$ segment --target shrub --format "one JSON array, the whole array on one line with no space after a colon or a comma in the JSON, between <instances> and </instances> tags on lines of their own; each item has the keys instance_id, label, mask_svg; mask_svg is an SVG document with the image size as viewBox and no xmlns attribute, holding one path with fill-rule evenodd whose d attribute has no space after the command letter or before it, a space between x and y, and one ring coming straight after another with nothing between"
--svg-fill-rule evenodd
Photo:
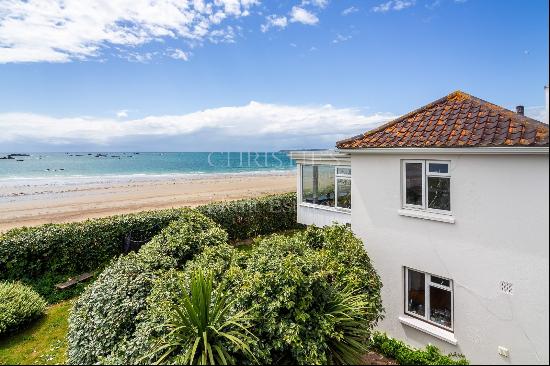
<instances>
[{"instance_id":1,"label":"shrub","mask_svg":"<svg viewBox=\"0 0 550 366\"><path fill-rule=\"evenodd\" d=\"M207 337L208 344L218 344L224 357L231 354L238 363L278 363L301 364L358 363L371 334L371 329L382 316L380 293L381 284L360 241L346 227L337 226L320 229L313 228L289 236L277 235L257 240L249 253L244 253L226 244L219 244L223 239L215 234L214 226L199 216L190 222L180 221L182 227L172 224L135 254L114 261L78 301L71 316L68 339L70 363L103 363L122 364L151 363L160 359L164 362L175 363L198 359L189 353L189 337L193 336L196 342L197 329L205 325L196 325L177 335L176 326L165 327L167 323L174 324L174 311L179 310L179 319L183 322L197 291L192 291L191 298L177 306L166 306L174 301L174 293L185 298L184 291L194 281L193 274L201 270L210 272L214 298L230 292L235 298L229 315L247 311L250 316L245 323L254 322L253 331L257 338L249 337L246 341L252 355L220 337ZM162 259L159 255L168 255L171 259L158 266L153 258ZM194 243L193 232L209 243ZM169 250L163 252L160 243L169 243ZM191 261L185 262L191 252L196 253ZM167 348L159 349L159 342L164 342Z\"/></svg>"},{"instance_id":2,"label":"shrub","mask_svg":"<svg viewBox=\"0 0 550 366\"><path fill-rule=\"evenodd\" d=\"M31 288L20 283L14 282L0 282L0 335L19 329L20 327L41 316L46 308L46 301Z\"/></svg>"},{"instance_id":3,"label":"shrub","mask_svg":"<svg viewBox=\"0 0 550 366\"><path fill-rule=\"evenodd\" d=\"M359 344L368 342L370 331L381 317L382 309L380 294L381 284L360 241L349 230L341 225L322 229L310 229L304 233L299 233L290 237L277 235L261 240L254 248L240 269L231 268L226 274L228 284L237 292L241 308L253 308L252 314L260 320L254 329L260 339L262 348L257 356L263 363L324 364L330 362L359 362L358 358L365 349ZM312 237L316 238L314 242L308 241Z\"/></svg>"},{"instance_id":4,"label":"shrub","mask_svg":"<svg viewBox=\"0 0 550 366\"><path fill-rule=\"evenodd\" d=\"M29 284L50 302L61 300L73 296L85 287L80 285L68 291L59 292L54 288L55 284L65 281L68 277L85 272L100 269L114 257L122 253L124 238L130 231L148 231L155 234L191 210L186 208L142 212L134 214L120 215L65 224L51 224L13 229L0 236L0 280L16 280ZM196 209L212 219L228 232L231 240L241 239L296 227L296 194L285 194L230 202L213 203Z\"/></svg>"},{"instance_id":5,"label":"shrub","mask_svg":"<svg viewBox=\"0 0 550 366\"><path fill-rule=\"evenodd\" d=\"M287 193L289 194L273 195L251 199L247 199L208 204L197 208L201 213L217 222L228 233L229 239L235 241L295 228L300 226L296 221L296 193Z\"/></svg>"},{"instance_id":6,"label":"shrub","mask_svg":"<svg viewBox=\"0 0 550 366\"><path fill-rule=\"evenodd\" d=\"M442 354L438 348L430 344L423 350L413 348L398 340L388 337L385 333L375 332L372 337L371 343L371 347L386 356L395 359L399 364L406 365L469 365L468 360L462 355L452 354L446 355Z\"/></svg>"},{"instance_id":7,"label":"shrub","mask_svg":"<svg viewBox=\"0 0 550 366\"><path fill-rule=\"evenodd\" d=\"M102 363L111 364L151 364L162 355L154 352L162 338L168 334L167 329L163 326L167 321L167 313L163 304L170 300L173 294L178 292L181 282L188 283L193 273L199 270L207 271L213 275L214 284L218 286L222 281L224 274L229 271L232 265L242 259L243 254L228 244L224 244L216 246L208 246L192 260L186 263L184 270L171 269L160 274L155 279L147 301L146 309L139 314L135 320L136 325L134 333L121 340L113 349L108 357L100 359Z\"/></svg>"},{"instance_id":8,"label":"shrub","mask_svg":"<svg viewBox=\"0 0 550 366\"><path fill-rule=\"evenodd\" d=\"M202 365L225 364L234 364L240 353L250 359L254 358L249 348L254 342L254 337L250 330L252 323L247 311L234 311L234 303L232 294L221 289L214 292L212 273L204 274L202 270L198 269L191 274L189 285L180 280L178 291L172 292L170 298L164 305L166 309L167 321L162 325L170 332L162 338L159 346L152 352L162 355L157 359L157 363L171 359L176 354L174 361L178 364L198 364Z\"/></svg>"},{"instance_id":9,"label":"shrub","mask_svg":"<svg viewBox=\"0 0 550 366\"><path fill-rule=\"evenodd\" d=\"M218 226L210 219L197 212L190 211L177 220L173 222L156 236L139 251L141 260L154 270L175 268L182 267L186 262L197 254L204 250L206 246L213 246L222 244L227 242L227 233Z\"/></svg>"},{"instance_id":10,"label":"shrub","mask_svg":"<svg viewBox=\"0 0 550 366\"><path fill-rule=\"evenodd\" d=\"M140 261L137 254L133 253L116 259L101 273L96 281L88 287L75 303L69 316L68 347L68 362L74 364L95 364L100 357L106 357L121 339L132 335L135 329L135 320L147 306L146 299L151 290L154 276L144 263Z\"/></svg>"},{"instance_id":11,"label":"shrub","mask_svg":"<svg viewBox=\"0 0 550 366\"><path fill-rule=\"evenodd\" d=\"M132 253L114 260L76 302L69 318L68 342L69 346L68 357L70 363L85 364L95 363L102 358L109 357L121 341L132 336L136 330L141 314L147 307L147 298L151 291L154 279L165 270L183 265L186 261L205 247L222 243L226 238L226 234L209 219L197 212L188 209L176 222L171 224L149 242L142 247L138 253Z\"/></svg>"}]
</instances>

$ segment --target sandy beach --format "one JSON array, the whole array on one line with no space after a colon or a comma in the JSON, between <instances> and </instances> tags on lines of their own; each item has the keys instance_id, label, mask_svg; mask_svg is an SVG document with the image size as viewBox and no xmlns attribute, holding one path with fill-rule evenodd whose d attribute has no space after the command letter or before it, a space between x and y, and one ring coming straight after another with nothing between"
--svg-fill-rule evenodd
<instances>
[{"instance_id":1,"label":"sandy beach","mask_svg":"<svg viewBox=\"0 0 550 366\"><path fill-rule=\"evenodd\" d=\"M18 182L14 184L0 183L0 233L15 227L84 220L88 218L103 217L116 214L136 212L146 210L199 205L215 201L229 200L295 191L295 171L277 173L192 176L166 176L119 179L102 179L64 182L46 181Z\"/></svg>"}]
</instances>

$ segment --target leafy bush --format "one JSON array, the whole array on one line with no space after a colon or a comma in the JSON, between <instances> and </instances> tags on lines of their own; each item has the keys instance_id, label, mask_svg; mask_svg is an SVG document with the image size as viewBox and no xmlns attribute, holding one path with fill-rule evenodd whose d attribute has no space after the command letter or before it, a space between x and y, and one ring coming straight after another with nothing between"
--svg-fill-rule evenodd
<instances>
[{"instance_id":1,"label":"leafy bush","mask_svg":"<svg viewBox=\"0 0 550 366\"><path fill-rule=\"evenodd\" d=\"M247 199L208 204L197 208L201 213L217 222L228 233L230 240L240 240L290 229L296 228L300 226L296 221L296 193L287 193L289 194L273 195L251 199Z\"/></svg>"},{"instance_id":2,"label":"leafy bush","mask_svg":"<svg viewBox=\"0 0 550 366\"><path fill-rule=\"evenodd\" d=\"M0 335L17 329L42 315L46 307L46 301L31 288L20 283L14 282L0 282Z\"/></svg>"},{"instance_id":3,"label":"leafy bush","mask_svg":"<svg viewBox=\"0 0 550 366\"><path fill-rule=\"evenodd\" d=\"M192 285L195 272L203 270L210 273L214 299L229 293L235 298L228 315L246 311L250 318L244 323L253 322L254 337L248 337L246 342L251 354L220 337L207 337L208 344L218 344L224 357L233 356L238 363L340 364L357 362L364 353L373 327L382 316L380 292L381 284L360 241L345 226L335 226L322 229L311 228L291 235L275 235L257 240L247 254L224 243L222 237L207 232L215 233L215 225L202 227L200 216L194 230L172 224L137 253L115 261L85 293L78 301L70 318L69 338L69 363L147 364L159 360L169 363L180 363L186 360L200 361L189 352L189 337L196 337L204 323L187 324L185 331L175 325L174 312L178 308L181 325L199 306L191 306L199 290L192 291L191 298L177 306L173 306L175 298L185 298L184 290ZM179 259L174 261L163 261L160 267L152 258L159 254L176 253ZM204 237L208 243L193 244L193 232ZM152 248L162 242L171 243L167 252ZM216 363L223 359L214 349ZM159 344L164 344L166 348L159 349ZM181 220L181 225L191 225ZM137 272L143 278L138 281Z\"/></svg>"},{"instance_id":4,"label":"leafy bush","mask_svg":"<svg viewBox=\"0 0 550 366\"><path fill-rule=\"evenodd\" d=\"M0 280L16 280L30 285L50 302L58 301L75 295L85 288L82 284L62 293L54 288L55 283L64 282L68 277L86 272L100 269L114 257L122 253L125 235L133 231L148 231L155 234L191 210L187 208L140 212L135 214L121 215L64 224L48 224L35 227L16 228L0 235ZM296 228L296 194L285 194L230 202L213 203L196 209L212 219L228 232L231 240L248 238L260 234L266 234L281 230Z\"/></svg>"},{"instance_id":5,"label":"leafy bush","mask_svg":"<svg viewBox=\"0 0 550 366\"><path fill-rule=\"evenodd\" d=\"M96 363L99 359L109 356L122 340L132 336L138 323L136 320L147 307L147 298L151 291L154 279L161 274L158 269L167 270L171 265L176 268L208 245L217 245L224 242L226 235L214 222L194 210L188 210L176 221L171 224L149 242L142 247L138 253L132 253L114 260L76 302L70 315L68 339L69 349L69 363L87 364Z\"/></svg>"},{"instance_id":6,"label":"leafy bush","mask_svg":"<svg viewBox=\"0 0 550 366\"><path fill-rule=\"evenodd\" d=\"M166 361L176 354L175 360L176 364L198 364L203 365L226 364L235 364L237 353L241 353L250 359L254 358L249 348L254 342L254 337L250 330L252 323L247 311L233 311L234 302L231 293L219 289L214 294L213 277L211 273L204 274L199 268L192 273L188 290L187 283L179 280L179 291L173 292L171 298L165 305L168 320L162 325L170 331L162 340L159 346L154 352L161 355L157 363Z\"/></svg>"},{"instance_id":7,"label":"leafy bush","mask_svg":"<svg viewBox=\"0 0 550 366\"><path fill-rule=\"evenodd\" d=\"M264 363L320 364L358 361L364 347L360 343L366 343L372 328L381 317L382 309L380 294L381 284L360 241L344 226L334 226L322 229L310 228L305 232L289 236L277 235L261 240L254 248L239 270L234 268L225 274L227 285L236 290L241 308L253 308L252 313L259 321L255 329L263 348L257 356ZM313 236L316 240L310 241Z\"/></svg>"},{"instance_id":8,"label":"leafy bush","mask_svg":"<svg viewBox=\"0 0 550 366\"><path fill-rule=\"evenodd\" d=\"M182 218L173 222L156 236L146 245L139 251L142 262L147 263L151 269L166 269L182 267L186 262L204 249L206 245L210 246L223 244L227 242L227 233L218 226L214 224L212 220L198 213L193 212L184 219Z\"/></svg>"},{"instance_id":9,"label":"leafy bush","mask_svg":"<svg viewBox=\"0 0 550 366\"><path fill-rule=\"evenodd\" d=\"M398 340L388 337L385 333L375 332L372 337L371 343L371 347L386 356L395 359L399 364L406 365L469 365L468 360L462 355L452 354L446 355L442 354L438 348L432 345L428 345L424 350L415 349Z\"/></svg>"},{"instance_id":10,"label":"leafy bush","mask_svg":"<svg viewBox=\"0 0 550 366\"><path fill-rule=\"evenodd\" d=\"M154 352L159 343L168 333L167 329L163 326L168 320L166 308L163 304L170 300L174 293L180 292L180 283L189 283L193 273L199 270L207 271L213 275L214 283L217 287L226 272L230 269L232 265L242 260L243 254L227 243L215 246L207 246L203 251L185 265L184 269L173 269L163 272L157 272L158 276L154 279L152 288L146 302L146 308L135 319L135 331L130 335L126 336L115 345L108 356L98 359L105 364L151 364L163 354Z\"/></svg>"},{"instance_id":11,"label":"leafy bush","mask_svg":"<svg viewBox=\"0 0 550 366\"><path fill-rule=\"evenodd\" d=\"M154 275L144 263L140 261L137 254L133 253L116 259L101 273L96 281L88 287L75 303L71 311L69 319L68 344L68 363L87 364L96 363L100 357L108 356L110 352L120 340L131 335L135 328L135 320L146 307L146 299L152 288Z\"/></svg>"}]
</instances>

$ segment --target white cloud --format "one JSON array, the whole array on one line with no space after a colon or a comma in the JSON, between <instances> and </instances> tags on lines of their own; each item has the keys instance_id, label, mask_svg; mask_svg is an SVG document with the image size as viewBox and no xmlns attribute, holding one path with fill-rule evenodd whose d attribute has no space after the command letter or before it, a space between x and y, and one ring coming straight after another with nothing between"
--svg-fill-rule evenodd
<instances>
[{"instance_id":1,"label":"white cloud","mask_svg":"<svg viewBox=\"0 0 550 366\"><path fill-rule=\"evenodd\" d=\"M320 8L324 8L328 5L329 1L327 0L302 0L301 5L302 6L312 5Z\"/></svg>"},{"instance_id":2,"label":"white cloud","mask_svg":"<svg viewBox=\"0 0 550 366\"><path fill-rule=\"evenodd\" d=\"M375 12L379 12L384 13L390 11L398 11L411 7L415 4L415 0L389 0L388 2L382 3L377 6L376 6L371 9Z\"/></svg>"},{"instance_id":3,"label":"white cloud","mask_svg":"<svg viewBox=\"0 0 550 366\"><path fill-rule=\"evenodd\" d=\"M31 0L27 1L11 0L1 0L0 5L0 63L17 62L66 62L76 59L86 59L100 56L105 49L112 46L129 48L168 38L181 39L193 42L216 39L216 32L220 32L218 25L226 19L247 16L251 7L260 2L256 0L196 0L190 1L168 0L159 1L141 0Z\"/></svg>"},{"instance_id":4,"label":"white cloud","mask_svg":"<svg viewBox=\"0 0 550 366\"><path fill-rule=\"evenodd\" d=\"M172 49L174 50L169 50L169 56L174 59L180 59L178 60L188 61L189 59L189 53L183 51L179 49Z\"/></svg>"},{"instance_id":5,"label":"white cloud","mask_svg":"<svg viewBox=\"0 0 550 366\"><path fill-rule=\"evenodd\" d=\"M525 115L539 121L544 122L546 119L546 107L544 106L531 106L525 108Z\"/></svg>"},{"instance_id":6,"label":"white cloud","mask_svg":"<svg viewBox=\"0 0 550 366\"><path fill-rule=\"evenodd\" d=\"M433 2L426 4L425 5L426 8L430 10L433 10L437 8L441 5L441 0L434 0Z\"/></svg>"},{"instance_id":7,"label":"white cloud","mask_svg":"<svg viewBox=\"0 0 550 366\"><path fill-rule=\"evenodd\" d=\"M265 33L266 32L271 28L276 27L282 29L286 28L288 24L288 20L287 20L286 16L282 16L278 17L277 15L270 15L266 17L266 23L261 25L261 31Z\"/></svg>"},{"instance_id":8,"label":"white cloud","mask_svg":"<svg viewBox=\"0 0 550 366\"><path fill-rule=\"evenodd\" d=\"M291 11L290 14L290 21L292 22L296 22L301 23L307 25L314 25L318 23L319 21L318 17L314 14L303 8L296 6L294 6Z\"/></svg>"},{"instance_id":9,"label":"white cloud","mask_svg":"<svg viewBox=\"0 0 550 366\"><path fill-rule=\"evenodd\" d=\"M143 141L142 148L147 149L147 142L153 139L173 137L184 146L199 142L205 146L218 146L232 142L239 142L244 149L248 143L264 141L274 146L288 146L289 141L300 141L307 139L333 145L336 140L354 135L385 122L395 116L382 113L363 115L359 110L351 108L336 108L330 105L316 106L292 106L251 102L247 105L208 109L196 112L180 115L149 116L141 119L119 119L84 117L70 117L60 118L43 115L24 113L0 113L0 143L15 146L19 144L58 146L71 144L111 146L126 141Z\"/></svg>"},{"instance_id":10,"label":"white cloud","mask_svg":"<svg viewBox=\"0 0 550 366\"><path fill-rule=\"evenodd\" d=\"M350 35L346 36L339 34L338 33L335 39L331 42L335 44L347 41L351 39L353 37Z\"/></svg>"},{"instance_id":11,"label":"white cloud","mask_svg":"<svg viewBox=\"0 0 550 366\"><path fill-rule=\"evenodd\" d=\"M120 50L120 54L117 56L119 57L127 60L131 62L146 63L150 62L157 53L158 52L146 52L142 53L125 51L126 50Z\"/></svg>"},{"instance_id":12,"label":"white cloud","mask_svg":"<svg viewBox=\"0 0 550 366\"><path fill-rule=\"evenodd\" d=\"M128 110L124 109L122 110L117 111L116 116L119 118L124 118L128 117Z\"/></svg>"},{"instance_id":13,"label":"white cloud","mask_svg":"<svg viewBox=\"0 0 550 366\"><path fill-rule=\"evenodd\" d=\"M348 15L356 12L360 10L356 7L354 5L343 10L341 13L343 16L347 16Z\"/></svg>"}]
</instances>

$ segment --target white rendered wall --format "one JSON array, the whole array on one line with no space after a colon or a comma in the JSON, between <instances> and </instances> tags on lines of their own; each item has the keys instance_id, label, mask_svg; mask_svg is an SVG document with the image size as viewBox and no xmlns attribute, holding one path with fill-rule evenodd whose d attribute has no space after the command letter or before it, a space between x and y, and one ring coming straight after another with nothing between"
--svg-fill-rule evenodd
<instances>
[{"instance_id":1,"label":"white rendered wall","mask_svg":"<svg viewBox=\"0 0 550 366\"><path fill-rule=\"evenodd\" d=\"M429 343L439 346L443 351L463 353L473 364L518 364L523 363L548 364L549 302L549 155L468 155L438 156L360 155L352 155L352 230L364 240L367 250L383 282L383 300L387 315L378 328L414 346L422 347ZM398 317L404 314L404 301L403 266L409 267L450 278L454 281L454 334L458 344L454 346L400 322ZM451 160L451 206L456 223L451 224L401 216L397 213L401 207L401 159ZM513 296L500 292L500 280L513 283ZM509 359L498 355L498 346L509 348Z\"/></svg>"},{"instance_id":2,"label":"white rendered wall","mask_svg":"<svg viewBox=\"0 0 550 366\"><path fill-rule=\"evenodd\" d=\"M344 212L333 209L322 207L312 207L311 205L303 204L301 201L301 164L297 164L297 222L307 225L314 225L320 227L333 224L333 223L346 224L351 224L351 212Z\"/></svg>"},{"instance_id":3,"label":"white rendered wall","mask_svg":"<svg viewBox=\"0 0 550 366\"><path fill-rule=\"evenodd\" d=\"M298 203L297 212L297 221L302 224L309 225L314 225L320 227L327 226L335 223L344 224L351 224L351 213L346 213L338 212L315 207L303 206Z\"/></svg>"}]
</instances>

